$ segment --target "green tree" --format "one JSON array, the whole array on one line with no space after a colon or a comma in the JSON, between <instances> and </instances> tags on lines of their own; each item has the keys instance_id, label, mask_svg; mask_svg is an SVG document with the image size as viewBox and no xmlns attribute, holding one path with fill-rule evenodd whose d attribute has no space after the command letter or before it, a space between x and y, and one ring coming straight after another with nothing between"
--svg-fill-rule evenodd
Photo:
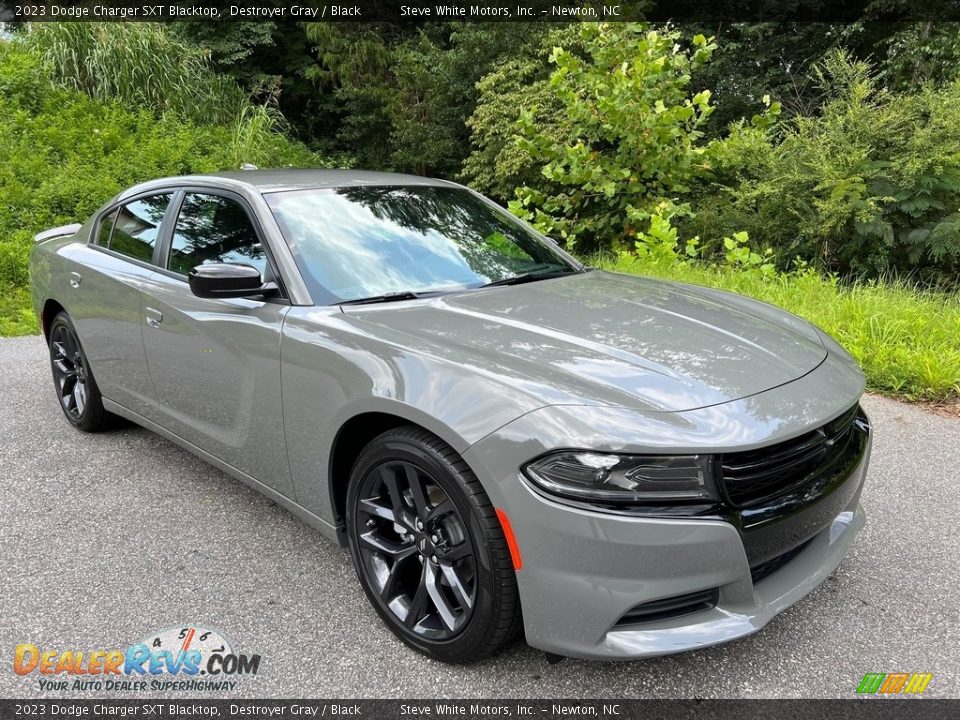
<instances>
[{"instance_id":1,"label":"green tree","mask_svg":"<svg viewBox=\"0 0 960 720\"><path fill-rule=\"evenodd\" d=\"M312 45L313 60L303 70L304 76L313 83L319 95L314 106L323 119L315 131L325 136L332 149L351 152L360 167L379 169L389 167L391 124L390 109L395 100L396 89L393 71L394 56L393 51L402 30L393 27L368 24L305 23L304 27L307 38Z\"/></svg>"},{"instance_id":2,"label":"green tree","mask_svg":"<svg viewBox=\"0 0 960 720\"><path fill-rule=\"evenodd\" d=\"M580 31L585 57L558 46L549 57L555 68L549 81L564 109L570 134L562 140L539 130L532 112L524 111L518 124L521 146L542 164L542 175L553 185L546 192L530 185L519 189L510 209L578 250L630 247L642 237L654 216L671 218L690 213L690 207L677 199L689 190L691 181L707 172L702 127L712 111L709 90L690 91L691 72L708 61L716 45L700 34L685 47L677 30L654 30L642 24L584 24Z\"/></svg>"},{"instance_id":3,"label":"green tree","mask_svg":"<svg viewBox=\"0 0 960 720\"><path fill-rule=\"evenodd\" d=\"M393 128L391 139L391 165L397 169L447 177L455 177L469 151L470 135L467 119L475 109L480 91L476 85L490 70L501 66L542 34L543 26L517 23L499 23L494 32L485 24L452 22L430 25L399 45L395 53L395 67L397 94L390 114Z\"/></svg>"},{"instance_id":4,"label":"green tree","mask_svg":"<svg viewBox=\"0 0 960 720\"><path fill-rule=\"evenodd\" d=\"M284 82L297 76L286 69L277 66L279 26L273 22L245 22L226 21L217 23L195 22L170 22L169 27L176 37L188 44L199 48L208 58L211 68L219 73L231 76L253 98L273 104L277 102L284 88ZM296 67L298 63L294 61L291 66Z\"/></svg>"},{"instance_id":5,"label":"green tree","mask_svg":"<svg viewBox=\"0 0 960 720\"><path fill-rule=\"evenodd\" d=\"M883 56L879 63L881 78L890 89L911 90L927 85L943 85L956 79L960 70L960 26L956 23L936 23L928 21L907 24L890 35L885 44Z\"/></svg>"},{"instance_id":6,"label":"green tree","mask_svg":"<svg viewBox=\"0 0 960 720\"><path fill-rule=\"evenodd\" d=\"M711 100L716 109L703 129L711 137L726 135L730 125L757 112L763 97L768 95L782 103L785 117L816 113L824 99L820 89L810 76L812 67L846 39L861 40L859 36L846 35L844 26L826 23L753 22L720 24L716 29L695 23L680 23L679 30L689 38L699 33L715 35L717 47L710 61L693 70L691 83L695 86L710 88L713 94Z\"/></svg>"},{"instance_id":7,"label":"green tree","mask_svg":"<svg viewBox=\"0 0 960 720\"><path fill-rule=\"evenodd\" d=\"M457 22L443 22L418 25L374 25L310 23L305 26L316 60L304 73L315 83L323 110L327 114L326 135L334 135L334 148L350 152L361 166L451 177L455 175L469 150L469 130L464 122L474 109L478 94L476 83L486 73L540 33L540 29L518 24L485 25Z\"/></svg>"},{"instance_id":8,"label":"green tree","mask_svg":"<svg viewBox=\"0 0 960 720\"><path fill-rule=\"evenodd\" d=\"M570 135L570 124L562 102L550 84L551 66L548 59L554 47L561 46L572 52L582 52L579 29L576 25L567 25L560 28L551 28L522 47L510 58L498 64L477 83L478 96L472 113L465 122L470 134L471 152L463 163L460 178L476 189L505 202L513 198L515 188L526 185L542 187L547 180L539 173L543 163L518 141L518 121L522 112L529 112L541 135L559 143Z\"/></svg>"}]
</instances>

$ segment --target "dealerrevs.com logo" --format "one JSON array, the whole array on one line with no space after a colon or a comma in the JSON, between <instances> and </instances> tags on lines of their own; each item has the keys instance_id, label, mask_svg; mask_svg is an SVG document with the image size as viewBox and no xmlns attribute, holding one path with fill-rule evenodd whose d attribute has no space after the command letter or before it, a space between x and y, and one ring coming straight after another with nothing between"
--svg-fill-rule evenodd
<instances>
[{"instance_id":1,"label":"dealerrevs.com logo","mask_svg":"<svg viewBox=\"0 0 960 720\"><path fill-rule=\"evenodd\" d=\"M31 643L17 644L14 654L14 671L19 676L37 676L39 691L147 691L180 690L189 691L234 690L239 676L258 674L261 655L236 653L231 644L217 631L194 626L164 629L125 649L62 650L42 647Z\"/></svg>"}]
</instances>

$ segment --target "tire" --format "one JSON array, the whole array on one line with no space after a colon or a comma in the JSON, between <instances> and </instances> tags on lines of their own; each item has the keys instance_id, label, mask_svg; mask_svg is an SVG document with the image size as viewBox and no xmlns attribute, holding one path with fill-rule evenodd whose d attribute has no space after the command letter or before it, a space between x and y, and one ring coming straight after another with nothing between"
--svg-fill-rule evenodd
<instances>
[{"instance_id":1,"label":"tire","mask_svg":"<svg viewBox=\"0 0 960 720\"><path fill-rule=\"evenodd\" d=\"M63 311L56 315L51 324L49 334L49 347L51 367L55 388L60 406L69 422L82 431L95 432L105 429L109 424L110 414L104 409L100 392L69 316Z\"/></svg>"},{"instance_id":2,"label":"tire","mask_svg":"<svg viewBox=\"0 0 960 720\"><path fill-rule=\"evenodd\" d=\"M453 449L431 434L414 426L401 426L379 435L365 447L352 468L347 498L346 519L348 542L358 578L373 607L397 637L415 650L446 663L468 663L488 656L517 636L522 625L515 570L496 512L475 475Z\"/></svg>"}]
</instances>

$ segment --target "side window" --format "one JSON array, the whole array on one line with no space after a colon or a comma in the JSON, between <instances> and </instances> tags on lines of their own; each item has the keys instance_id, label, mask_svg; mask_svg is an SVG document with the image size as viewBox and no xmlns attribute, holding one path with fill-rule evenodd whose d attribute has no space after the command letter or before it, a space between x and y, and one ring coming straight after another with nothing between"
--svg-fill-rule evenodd
<instances>
[{"instance_id":1,"label":"side window","mask_svg":"<svg viewBox=\"0 0 960 720\"><path fill-rule=\"evenodd\" d=\"M101 222L97 239L97 244L102 247L108 248L111 234L117 217L117 209L114 209L111 213L103 218Z\"/></svg>"},{"instance_id":2,"label":"side window","mask_svg":"<svg viewBox=\"0 0 960 720\"><path fill-rule=\"evenodd\" d=\"M153 250L159 235L161 222L171 199L172 195L168 193L144 198L129 203L120 207L116 217L109 248L114 251L132 258L148 262L152 260Z\"/></svg>"},{"instance_id":3,"label":"side window","mask_svg":"<svg viewBox=\"0 0 960 720\"><path fill-rule=\"evenodd\" d=\"M175 272L185 274L198 265L209 262L242 263L250 265L258 269L262 275L266 275L267 257L244 207L232 199L216 195L196 193L188 193L185 197L175 226L167 268Z\"/></svg>"}]
</instances>

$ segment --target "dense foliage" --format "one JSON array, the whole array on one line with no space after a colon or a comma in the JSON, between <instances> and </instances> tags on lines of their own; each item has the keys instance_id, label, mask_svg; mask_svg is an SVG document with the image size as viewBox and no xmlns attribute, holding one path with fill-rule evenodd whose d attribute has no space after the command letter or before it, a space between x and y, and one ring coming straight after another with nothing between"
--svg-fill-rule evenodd
<instances>
[{"instance_id":1,"label":"dense foliage","mask_svg":"<svg viewBox=\"0 0 960 720\"><path fill-rule=\"evenodd\" d=\"M777 252L783 262L798 256L848 276L879 277L903 273L935 282L953 282L960 270L960 81L938 88L926 87L906 96L882 88L866 63L851 60L846 54L837 51L815 69L826 100L815 116L797 116L783 125L778 136L739 126L718 149L711 181L702 185L696 201L698 216L685 224L684 230L712 242L736 230L745 230Z\"/></svg>"},{"instance_id":2,"label":"dense foliage","mask_svg":"<svg viewBox=\"0 0 960 720\"><path fill-rule=\"evenodd\" d=\"M426 22L420 25L223 23L131 24L46 23L25 34L56 82L99 99L208 124L234 125L234 152L265 162L255 137L288 132L339 163L460 179L500 200L579 251L637 247L639 252L669 236L699 246L701 257L723 257L723 238L746 230L753 252L771 251L780 268L800 258L823 269L857 277L901 276L944 284L954 283L958 268L956 161L960 148L956 131L960 28L949 23L882 24L741 23L657 28L618 23L569 25Z\"/></svg>"},{"instance_id":3,"label":"dense foliage","mask_svg":"<svg viewBox=\"0 0 960 720\"><path fill-rule=\"evenodd\" d=\"M516 188L542 182L541 164L531 153L529 144L518 143L517 121L523 113L526 123L535 125L543 139L559 143L570 136L569 123L560 100L551 85L549 57L555 47L563 47L570 51L582 51L579 31L574 25L546 32L536 43L529 43L517 49L514 55L483 76L477 85L478 93L473 111L466 121L471 137L470 153L463 162L460 179L480 191L506 202L513 197Z\"/></svg>"}]
</instances>

